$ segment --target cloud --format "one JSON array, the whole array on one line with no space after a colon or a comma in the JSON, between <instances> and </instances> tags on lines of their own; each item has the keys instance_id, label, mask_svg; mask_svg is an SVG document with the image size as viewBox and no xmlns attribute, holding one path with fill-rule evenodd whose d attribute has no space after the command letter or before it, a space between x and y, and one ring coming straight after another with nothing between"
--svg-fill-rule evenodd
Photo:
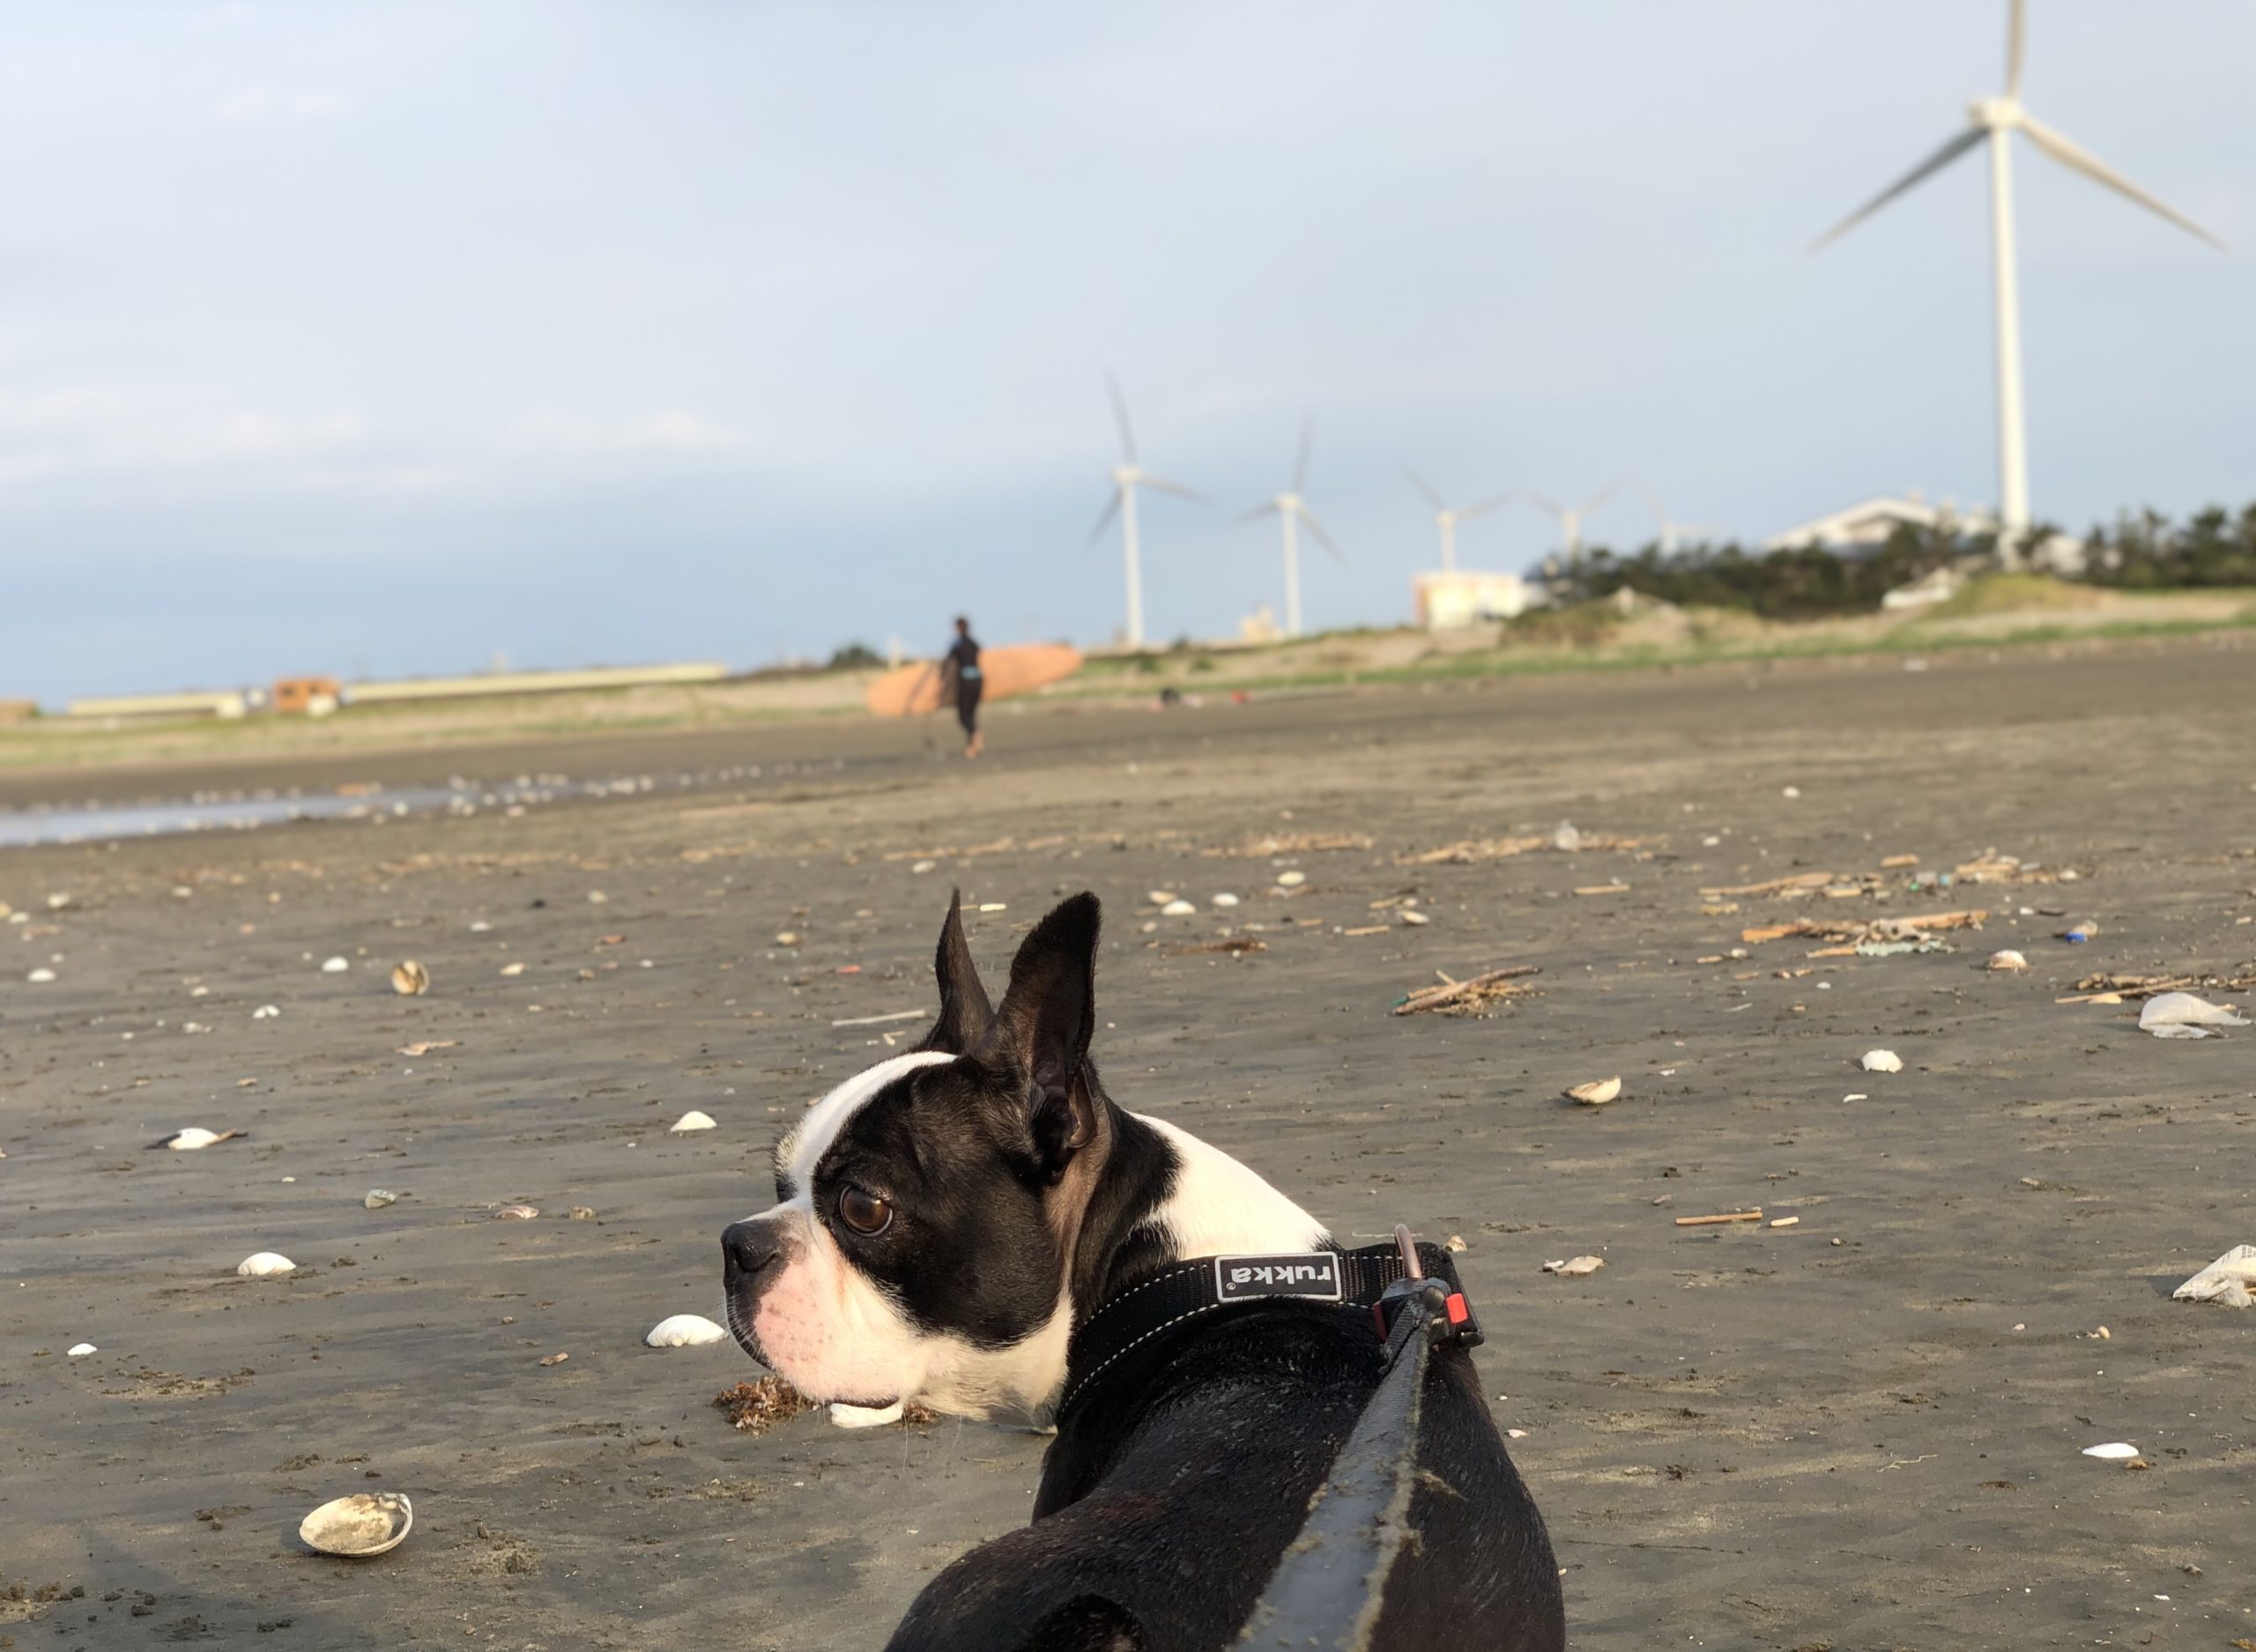
<instances>
[{"instance_id":1,"label":"cloud","mask_svg":"<svg viewBox=\"0 0 2256 1652\"><path fill-rule=\"evenodd\" d=\"M224 95L214 103L212 112L219 120L228 124L278 125L343 119L358 112L358 101L345 94L315 91L283 92L266 86L253 86Z\"/></svg>"},{"instance_id":2,"label":"cloud","mask_svg":"<svg viewBox=\"0 0 2256 1652\"><path fill-rule=\"evenodd\" d=\"M740 453L752 448L754 441L748 432L686 410L672 409L625 422L611 423L548 419L531 420L525 427L525 444L535 450L586 456L706 456Z\"/></svg>"}]
</instances>

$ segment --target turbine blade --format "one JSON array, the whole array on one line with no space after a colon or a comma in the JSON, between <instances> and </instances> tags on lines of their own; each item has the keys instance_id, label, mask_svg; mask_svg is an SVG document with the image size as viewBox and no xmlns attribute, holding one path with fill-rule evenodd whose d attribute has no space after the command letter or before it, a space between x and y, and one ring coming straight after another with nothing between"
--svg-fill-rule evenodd
<instances>
[{"instance_id":1,"label":"turbine blade","mask_svg":"<svg viewBox=\"0 0 2256 1652\"><path fill-rule=\"evenodd\" d=\"M2007 51L2007 97L2017 100L2021 85L2025 48L2025 27L2024 0L2010 0Z\"/></svg>"},{"instance_id":2,"label":"turbine blade","mask_svg":"<svg viewBox=\"0 0 2256 1652\"><path fill-rule=\"evenodd\" d=\"M1601 507L1621 490L1622 484L1615 482L1607 485L1584 503L1577 511L1579 516L1585 519Z\"/></svg>"},{"instance_id":3,"label":"turbine blade","mask_svg":"<svg viewBox=\"0 0 2256 1652\"><path fill-rule=\"evenodd\" d=\"M1147 474L1139 478L1139 485L1197 502L1208 505L1212 502L1205 494L1168 480Z\"/></svg>"},{"instance_id":4,"label":"turbine blade","mask_svg":"<svg viewBox=\"0 0 2256 1652\"><path fill-rule=\"evenodd\" d=\"M1121 509L1121 493L1116 490L1088 537L1084 550L1093 549L1102 537Z\"/></svg>"},{"instance_id":5,"label":"turbine blade","mask_svg":"<svg viewBox=\"0 0 2256 1652\"><path fill-rule=\"evenodd\" d=\"M1515 496L1510 492L1488 498L1457 513L1457 518L1461 522L1485 514L1508 502Z\"/></svg>"},{"instance_id":6,"label":"turbine blade","mask_svg":"<svg viewBox=\"0 0 2256 1652\"><path fill-rule=\"evenodd\" d=\"M1277 509L1273 502L1265 501L1231 518L1228 525L1235 526L1250 523Z\"/></svg>"},{"instance_id":7,"label":"turbine blade","mask_svg":"<svg viewBox=\"0 0 2256 1652\"><path fill-rule=\"evenodd\" d=\"M1313 422L1312 414L1304 418L1293 477L1292 492L1297 494L1303 489L1312 440Z\"/></svg>"},{"instance_id":8,"label":"turbine blade","mask_svg":"<svg viewBox=\"0 0 2256 1652\"><path fill-rule=\"evenodd\" d=\"M1139 463L1136 443L1124 394L1116 375L1107 374L1107 384L1123 445L1124 456L1130 464L1133 465Z\"/></svg>"},{"instance_id":9,"label":"turbine blade","mask_svg":"<svg viewBox=\"0 0 2256 1652\"><path fill-rule=\"evenodd\" d=\"M1651 513L1665 530L1673 526L1658 498L1641 484L1632 484L1633 489L1645 504Z\"/></svg>"},{"instance_id":10,"label":"turbine blade","mask_svg":"<svg viewBox=\"0 0 2256 1652\"><path fill-rule=\"evenodd\" d=\"M1335 559L1345 565L1347 559L1336 542L1310 510L1303 505L1298 507L1297 513L1302 523L1317 541Z\"/></svg>"},{"instance_id":11,"label":"turbine blade","mask_svg":"<svg viewBox=\"0 0 2256 1652\"><path fill-rule=\"evenodd\" d=\"M1447 508L1444 501L1436 490L1414 469L1406 466L1405 474L1425 500L1437 512Z\"/></svg>"},{"instance_id":12,"label":"turbine blade","mask_svg":"<svg viewBox=\"0 0 2256 1652\"><path fill-rule=\"evenodd\" d=\"M1817 251L1983 141L1987 134L1983 127L1970 126L1944 144L1914 168L1812 242L1808 251Z\"/></svg>"},{"instance_id":13,"label":"turbine blade","mask_svg":"<svg viewBox=\"0 0 2256 1652\"><path fill-rule=\"evenodd\" d=\"M2068 138L2024 113L2019 126L2039 148L2059 163L2112 189L2222 251L2227 250L2225 243L2203 227L2134 184Z\"/></svg>"},{"instance_id":14,"label":"turbine blade","mask_svg":"<svg viewBox=\"0 0 2256 1652\"><path fill-rule=\"evenodd\" d=\"M1505 498L1523 500L1555 516L1563 516L1566 507L1546 496L1525 490L1515 490Z\"/></svg>"}]
</instances>

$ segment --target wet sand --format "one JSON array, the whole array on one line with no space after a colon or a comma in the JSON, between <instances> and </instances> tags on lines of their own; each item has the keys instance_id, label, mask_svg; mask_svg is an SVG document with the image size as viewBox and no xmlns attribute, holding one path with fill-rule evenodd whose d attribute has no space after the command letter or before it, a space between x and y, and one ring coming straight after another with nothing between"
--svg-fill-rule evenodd
<instances>
[{"instance_id":1,"label":"wet sand","mask_svg":"<svg viewBox=\"0 0 2256 1652\"><path fill-rule=\"evenodd\" d=\"M842 722L365 759L255 783L689 770L831 755L844 768L542 808L0 855L0 1595L59 1583L64 1600L0 1600L0 1631L19 1647L842 1648L877 1646L930 1572L1026 1515L1042 1440L977 1422L848 1434L807 1415L759 1438L733 1434L709 1399L758 1370L731 1345L654 1352L638 1339L664 1314L716 1311L720 1226L766 1202L766 1152L805 1102L919 1026L833 1023L930 1006L929 950L952 883L977 904L973 945L991 971L1055 895L1091 886L1109 903L1096 1053L1117 1100L1179 1122L1255 1165L1354 1243L1399 1220L1467 1242L1460 1264L1491 1335L1478 1363L1566 1567L1571 1638L1580 1647L2225 1646L2256 1631L2246 1548L2256 1489L2256 1313L2170 1301L2173 1285L2256 1228L2256 1036L2166 1043L2137 1032L2134 1006L2056 1004L2084 973L2256 969L2256 646L2231 636L2162 646L1556 678L1290 699L1157 713L999 709L976 769L924 727ZM2078 879L1874 894L1704 898L1700 891L1917 855L1930 873L1996 848ZM1933 956L1811 958L1816 940L1740 945L1743 925L1984 907L1988 926ZM362 1488L411 1493L416 1530L392 1555L358 1564L302 1553L295 1523L315 1501ZM1537 994L1473 1019L1389 1013L1412 988L1505 964L1538 964ZM1404 864L1456 840L1548 835L1562 819L1641 847ZM146 1145L188 1123L249 1134L194 1154ZM1621 1073L1623 1099L1600 1110L1558 1100L1563 1085ZM1267 951L1243 959L1176 950L1257 926ZM289 1279L241 1280L234 1264L264 1248L302 1264ZM412 956L431 970L427 997L394 996L389 966ZM1761 1206L1764 1223L1678 1229L1674 1217ZM2141 1447L2143 1472L2079 1455L2117 1439ZM1586 1252L1606 1269L1563 1280L1540 1264ZM1154 889L1198 900L1194 919L1153 914ZM1982 972L1997 946L2027 952L2028 974ZM664 1126L694 1106L720 1128L676 1137ZM1901 1054L1897 1075L1857 1069L1875 1046Z\"/></svg>"}]
</instances>

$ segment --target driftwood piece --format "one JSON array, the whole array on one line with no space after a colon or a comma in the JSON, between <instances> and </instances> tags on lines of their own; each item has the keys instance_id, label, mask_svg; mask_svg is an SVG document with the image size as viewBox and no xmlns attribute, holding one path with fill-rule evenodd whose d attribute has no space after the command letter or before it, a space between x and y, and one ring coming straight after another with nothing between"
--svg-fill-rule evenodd
<instances>
[{"instance_id":1,"label":"driftwood piece","mask_svg":"<svg viewBox=\"0 0 2256 1652\"><path fill-rule=\"evenodd\" d=\"M1429 1012L1470 1013L1488 1004L1518 996L1530 990L1515 983L1540 973L1537 965L1501 967L1460 982L1444 976L1441 985L1414 991L1393 1006L1394 1015L1408 1015Z\"/></svg>"}]
</instances>

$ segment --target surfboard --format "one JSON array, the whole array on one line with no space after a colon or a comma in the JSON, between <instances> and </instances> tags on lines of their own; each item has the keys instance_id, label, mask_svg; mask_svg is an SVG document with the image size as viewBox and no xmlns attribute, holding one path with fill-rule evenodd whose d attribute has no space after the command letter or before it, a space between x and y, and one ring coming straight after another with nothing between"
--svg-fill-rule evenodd
<instances>
[{"instance_id":1,"label":"surfboard","mask_svg":"<svg viewBox=\"0 0 2256 1652\"><path fill-rule=\"evenodd\" d=\"M1026 693L1065 679L1077 670L1083 659L1079 650L1066 645L1027 645L983 648L980 661L983 681L983 704ZM865 704L873 715L902 716L928 714L941 708L946 678L939 662L921 662L899 667L873 680L865 692Z\"/></svg>"}]
</instances>

